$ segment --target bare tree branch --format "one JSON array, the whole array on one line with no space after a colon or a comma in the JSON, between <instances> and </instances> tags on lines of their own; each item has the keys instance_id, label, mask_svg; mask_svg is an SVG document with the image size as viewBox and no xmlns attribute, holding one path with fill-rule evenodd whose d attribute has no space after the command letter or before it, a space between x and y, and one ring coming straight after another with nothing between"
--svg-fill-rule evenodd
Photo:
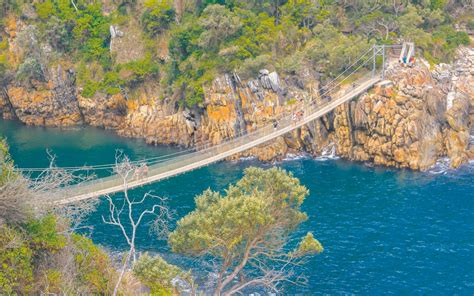
<instances>
[{"instance_id":1,"label":"bare tree branch","mask_svg":"<svg viewBox=\"0 0 474 296\"><path fill-rule=\"evenodd\" d=\"M168 229L168 223L171 218L171 214L168 208L165 204L165 199L154 195L149 192L144 194L138 201L130 197L128 188L128 182L135 178L138 167L131 162L128 157L124 155L121 151L117 151L114 172L121 178L123 186L123 198L121 208L116 207L116 201L109 195L105 196L109 204L109 216L107 219L102 215L102 221L106 224L117 226L126 240L129 247L128 253L123 263L118 280L115 286L113 296L117 295L118 289L122 280L127 267L132 260L133 264L136 260L136 248L135 241L138 227L140 226L146 216L152 216L154 229L158 233L167 233ZM156 202L151 208L143 210L135 219L135 207L143 204L148 200L156 200ZM127 215L129 227L121 219L122 214Z\"/></svg>"}]
</instances>

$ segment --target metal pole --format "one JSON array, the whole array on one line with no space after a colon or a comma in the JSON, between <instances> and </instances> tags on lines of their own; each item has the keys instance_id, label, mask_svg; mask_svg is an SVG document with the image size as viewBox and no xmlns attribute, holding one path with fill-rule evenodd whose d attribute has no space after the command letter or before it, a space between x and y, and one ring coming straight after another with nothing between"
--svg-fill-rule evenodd
<instances>
[{"instance_id":1,"label":"metal pole","mask_svg":"<svg viewBox=\"0 0 474 296\"><path fill-rule=\"evenodd\" d=\"M376 63L376 47L374 44L373 49L373 62L372 77L376 76L375 75Z\"/></svg>"},{"instance_id":2,"label":"metal pole","mask_svg":"<svg viewBox=\"0 0 474 296\"><path fill-rule=\"evenodd\" d=\"M385 74L385 45L382 45L382 60L383 58L382 67L382 75L381 73L382 80L384 80Z\"/></svg>"}]
</instances>

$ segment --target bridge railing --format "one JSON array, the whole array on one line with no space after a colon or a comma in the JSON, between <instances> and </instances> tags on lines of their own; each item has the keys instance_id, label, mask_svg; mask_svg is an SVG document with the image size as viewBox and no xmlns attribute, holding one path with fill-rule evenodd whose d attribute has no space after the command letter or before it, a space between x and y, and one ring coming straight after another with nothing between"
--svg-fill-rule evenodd
<instances>
[{"instance_id":1,"label":"bridge railing","mask_svg":"<svg viewBox=\"0 0 474 296\"><path fill-rule=\"evenodd\" d=\"M278 134L283 130L304 120L325 107L329 106L336 98L320 104L313 101L305 107L303 118L297 121L293 118L295 114L282 114L276 121L276 127L273 121L264 126L258 128L243 135L229 139L217 145L207 147L201 150L168 159L150 166L148 170L148 176L140 179L141 183L147 183L146 180L152 176L163 174L170 171L176 170L202 161L205 166L207 160L224 153L245 145L272 134ZM98 192L105 189L123 185L123 180L116 175L111 176L90 181L67 188L69 195L76 196ZM355 85L359 85L371 79L374 75L369 73L354 82ZM126 181L131 182L138 181L131 177ZM340 82L347 80L347 77ZM380 76L380 73L375 74Z\"/></svg>"}]
</instances>

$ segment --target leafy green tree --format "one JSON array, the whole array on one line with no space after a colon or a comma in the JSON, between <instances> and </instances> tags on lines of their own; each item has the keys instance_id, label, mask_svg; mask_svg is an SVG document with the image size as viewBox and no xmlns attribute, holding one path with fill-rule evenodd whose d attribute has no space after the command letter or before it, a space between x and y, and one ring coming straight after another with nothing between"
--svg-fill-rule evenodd
<instances>
[{"instance_id":1,"label":"leafy green tree","mask_svg":"<svg viewBox=\"0 0 474 296\"><path fill-rule=\"evenodd\" d=\"M110 18L102 14L102 3L94 1L90 3L78 3L76 6L73 1L54 1L48 0L41 3L36 3L35 8L40 18L49 20L46 26L46 36L52 39L52 46L57 49L61 48L71 50L78 50L82 58L88 61L99 60L105 67L110 66L110 58L108 45L110 40L109 25L110 27Z\"/></svg>"},{"instance_id":2,"label":"leafy green tree","mask_svg":"<svg viewBox=\"0 0 474 296\"><path fill-rule=\"evenodd\" d=\"M369 39L373 37L386 40L390 37L390 33L394 32L398 29L398 25L395 18L393 14L387 13L378 10L370 13L356 20L355 23L357 26L359 31L363 32L367 37Z\"/></svg>"},{"instance_id":3,"label":"leafy green tree","mask_svg":"<svg viewBox=\"0 0 474 296\"><path fill-rule=\"evenodd\" d=\"M175 12L172 1L166 0L148 0L143 4L146 9L142 16L142 22L144 30L149 34L154 36L162 32L168 28L170 23L174 20L175 16Z\"/></svg>"},{"instance_id":4,"label":"leafy green tree","mask_svg":"<svg viewBox=\"0 0 474 296\"><path fill-rule=\"evenodd\" d=\"M321 25L321 24L312 29L316 37L307 44L303 50L305 58L327 77L334 77L352 63L365 52L369 49L370 45L368 42L359 36L347 36L343 34L334 27L330 25Z\"/></svg>"},{"instance_id":5,"label":"leafy green tree","mask_svg":"<svg viewBox=\"0 0 474 296\"><path fill-rule=\"evenodd\" d=\"M7 295L26 295L31 293L33 289L33 268L32 264L33 258L33 253L21 233L4 224L0 224L0 290Z\"/></svg>"},{"instance_id":6,"label":"leafy green tree","mask_svg":"<svg viewBox=\"0 0 474 296\"><path fill-rule=\"evenodd\" d=\"M32 245L35 249L39 249L48 250L53 252L61 249L65 247L66 242L65 237L59 234L57 219L54 215L50 214L36 220L32 220L26 224L26 229L29 235Z\"/></svg>"},{"instance_id":7,"label":"leafy green tree","mask_svg":"<svg viewBox=\"0 0 474 296\"><path fill-rule=\"evenodd\" d=\"M179 293L177 288L172 283L173 279L180 278L186 279L190 276L178 267L168 263L160 256L151 256L147 253L144 253L133 266L133 273L143 284L150 288L151 295L171 295Z\"/></svg>"},{"instance_id":8,"label":"leafy green tree","mask_svg":"<svg viewBox=\"0 0 474 296\"><path fill-rule=\"evenodd\" d=\"M118 72L123 71L121 70L128 72L127 79L126 77L126 82L130 84L137 84L143 81L147 78L156 76L159 72L159 68L158 64L153 61L151 55L147 55L144 59L140 60L132 61L128 63L118 66L117 69Z\"/></svg>"},{"instance_id":9,"label":"leafy green tree","mask_svg":"<svg viewBox=\"0 0 474 296\"><path fill-rule=\"evenodd\" d=\"M399 17L398 20L400 28L401 33L404 35L408 35L412 34L413 31L417 30L419 26L423 23L423 18L419 13L417 7L413 5L409 5L405 14Z\"/></svg>"},{"instance_id":10,"label":"leafy green tree","mask_svg":"<svg viewBox=\"0 0 474 296\"><path fill-rule=\"evenodd\" d=\"M35 3L36 12L37 12L39 18L43 19L47 19L52 15L54 11L54 7L52 2L51 0L47 0L41 3Z\"/></svg>"},{"instance_id":11,"label":"leafy green tree","mask_svg":"<svg viewBox=\"0 0 474 296\"><path fill-rule=\"evenodd\" d=\"M42 67L40 63L37 59L33 58L27 58L19 67L16 74L16 79L20 81L28 82L32 80L42 81L46 81L46 77Z\"/></svg>"},{"instance_id":12,"label":"leafy green tree","mask_svg":"<svg viewBox=\"0 0 474 296\"><path fill-rule=\"evenodd\" d=\"M330 12L325 2L329 1L313 0L294 0L292 1L288 1L283 7L283 14L289 15L294 23L297 23L300 27L304 27L310 29L314 27L317 23L321 23L329 16Z\"/></svg>"},{"instance_id":13,"label":"leafy green tree","mask_svg":"<svg viewBox=\"0 0 474 296\"><path fill-rule=\"evenodd\" d=\"M78 234L74 233L69 242L69 248L73 250L74 260L77 270L77 276L76 280L86 286L89 294L103 294L110 295L112 286L116 272L108 255L105 250L94 244L91 239Z\"/></svg>"},{"instance_id":14,"label":"leafy green tree","mask_svg":"<svg viewBox=\"0 0 474 296\"><path fill-rule=\"evenodd\" d=\"M80 235L71 233L70 225L72 216L61 216L51 213L44 214L39 205L31 206L41 192L35 191L40 185L42 189L57 186L56 182L61 183L61 179L53 176L48 176L48 181L42 180L39 185L29 181L18 173L13 171L13 163L9 155L5 140L0 140L0 290L2 295L36 295L52 293L64 295L78 294L85 295L111 295L110 287L115 281L116 271L113 267L107 254L90 240ZM77 205L72 211L87 211L82 205ZM65 212L71 213L71 211L61 209Z\"/></svg>"},{"instance_id":15,"label":"leafy green tree","mask_svg":"<svg viewBox=\"0 0 474 296\"><path fill-rule=\"evenodd\" d=\"M430 8L433 10L442 9L440 10L444 9L448 2L447 0L431 0L430 3Z\"/></svg>"},{"instance_id":16,"label":"leafy green tree","mask_svg":"<svg viewBox=\"0 0 474 296\"><path fill-rule=\"evenodd\" d=\"M169 241L172 251L185 255L209 259L214 257L216 264L217 281L215 287L215 295L228 295L240 292L251 286L262 286L276 291L278 283L292 276L292 267L307 255L319 253L323 250L321 244L308 234L294 250L290 252L289 239L291 234L308 216L301 210L301 206L309 191L295 178L284 170L276 168L265 170L258 168L247 168L241 180L234 185L230 185L223 195L208 189L195 199L196 209L180 220L175 231L170 234Z\"/></svg>"},{"instance_id":17,"label":"leafy green tree","mask_svg":"<svg viewBox=\"0 0 474 296\"><path fill-rule=\"evenodd\" d=\"M211 49L216 49L221 42L225 42L228 38L234 35L238 31L241 26L239 18L232 13L232 12L222 5L214 4L216 5L210 5L206 7L199 21L199 23L204 29L199 39L199 44L202 48Z\"/></svg>"},{"instance_id":18,"label":"leafy green tree","mask_svg":"<svg viewBox=\"0 0 474 296\"><path fill-rule=\"evenodd\" d=\"M272 17L266 13L256 14L251 11L239 10L238 13L243 23L243 27L242 29L243 33L234 43L240 48L236 56L242 59L249 58L253 58L260 55L271 52L275 48L276 44L275 36L278 36L281 26L276 25L273 17Z\"/></svg>"}]
</instances>

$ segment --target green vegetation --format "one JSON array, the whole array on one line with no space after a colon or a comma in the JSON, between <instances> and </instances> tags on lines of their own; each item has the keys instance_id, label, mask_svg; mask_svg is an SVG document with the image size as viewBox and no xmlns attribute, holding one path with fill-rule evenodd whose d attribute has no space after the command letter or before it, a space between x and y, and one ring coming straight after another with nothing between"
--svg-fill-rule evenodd
<instances>
[{"instance_id":1,"label":"green vegetation","mask_svg":"<svg viewBox=\"0 0 474 296\"><path fill-rule=\"evenodd\" d=\"M258 168L247 168L244 177L234 185L230 185L224 195L207 189L202 195L196 197L196 209L180 220L175 231L169 236L169 242L174 252L190 256L215 259L217 273L216 296L225 291L229 294L237 293L249 285L273 288L280 282L291 278L290 268L304 256L320 253L323 249L320 243L311 234L307 234L296 249L290 253L288 244L290 235L308 217L301 210L301 206L309 191L290 173L277 168L266 170ZM269 266L282 272L275 274L265 268Z\"/></svg>"},{"instance_id":2,"label":"green vegetation","mask_svg":"<svg viewBox=\"0 0 474 296\"><path fill-rule=\"evenodd\" d=\"M427 0L367 1L345 1L343 6L339 1L329 0L268 0L254 1L232 0L199 0L194 1L170 0L146 0L139 6L136 1L68 1L50 0L38 1L33 4L22 1L0 0L2 22L8 14L18 15L23 11L31 11L22 15L37 40L36 44L25 44L24 48L36 48L25 55L21 64L12 70L3 49L7 44L0 43L0 72L15 71L17 79L22 81L47 79L46 69L57 60L68 60L75 64L79 74L78 81L83 96L92 97L98 92L109 95L125 91L131 92L147 80L159 82L161 86L159 97L174 97L183 105L193 106L202 102L204 94L203 86L220 74L236 71L244 78L254 77L260 68L276 69L283 75L299 75L305 68L311 68L323 74L323 80L337 75L350 62L374 43L397 44L400 39L415 41L423 56L431 63L448 62L453 59L456 47L471 43L467 33L453 29L455 24L472 30L474 22L471 11L465 8L468 1ZM133 22L138 22L146 52L144 57L121 64L116 63L114 53L110 51L110 25L127 26ZM168 44L167 56L160 55L156 45L163 40ZM46 55L38 51L45 43L49 43L54 53Z\"/></svg>"},{"instance_id":3,"label":"green vegetation","mask_svg":"<svg viewBox=\"0 0 474 296\"><path fill-rule=\"evenodd\" d=\"M9 67L8 61L7 58L8 43L7 40L4 40L0 42L0 76L4 76Z\"/></svg>"},{"instance_id":4,"label":"green vegetation","mask_svg":"<svg viewBox=\"0 0 474 296\"><path fill-rule=\"evenodd\" d=\"M26 225L12 226L5 224L0 224L0 290L8 294L19 295L29 295L41 292L50 293L70 292L81 291L85 293L93 293L106 294L110 293L110 284L113 280L113 273L108 256L88 239L76 234L69 236L62 234L65 221L59 221L57 216L49 214L39 219L31 219ZM68 268L63 264L70 264Z\"/></svg>"},{"instance_id":5,"label":"green vegetation","mask_svg":"<svg viewBox=\"0 0 474 296\"><path fill-rule=\"evenodd\" d=\"M169 26L175 17L175 12L171 0L146 0L144 3L145 10L141 16L144 31L152 36L155 36L160 33L169 28Z\"/></svg>"},{"instance_id":6,"label":"green vegetation","mask_svg":"<svg viewBox=\"0 0 474 296\"><path fill-rule=\"evenodd\" d=\"M58 50L70 53L76 53L78 59L83 59L87 61L100 61L105 68L109 67L111 62L108 47L110 37L109 32L110 19L102 14L102 5L98 2L91 4L87 4L77 5L77 11L70 1L55 1L47 0L43 2L35 4L35 8L39 18L42 20L41 24L45 33L49 33L50 36L58 35L57 40L51 40L51 45Z\"/></svg>"},{"instance_id":7,"label":"green vegetation","mask_svg":"<svg viewBox=\"0 0 474 296\"><path fill-rule=\"evenodd\" d=\"M180 220L175 231L170 234L169 242L173 251L183 255L215 260L220 271L215 293L237 292L250 285L272 288L279 282L291 279L291 266L297 266L299 261L306 256L321 253L323 248L310 232L296 246L290 242L290 236L307 217L300 207L309 192L298 180L284 170L275 168L267 170L256 168L249 168L242 179L227 189L224 195L208 190L196 197L196 209ZM13 164L8 155L8 150L5 142L1 142L0 151L2 172L7 172L0 178L0 211L0 228L0 289L8 294L70 293L101 294L111 294L119 274L112 266L107 254L88 239L69 230L70 219L47 210L43 213L28 207L35 193L26 187L23 177L12 172ZM152 295L167 295L179 293L180 288L171 283L178 278L194 291L193 275L167 262L162 257L144 254L133 265L133 276L150 289ZM280 268L281 272L274 274L251 264L256 261ZM20 213L9 210L8 205L13 200L23 201L23 206L16 208L25 212ZM245 279L235 285L235 278Z\"/></svg>"},{"instance_id":8,"label":"green vegetation","mask_svg":"<svg viewBox=\"0 0 474 296\"><path fill-rule=\"evenodd\" d=\"M96 294L107 295L111 293L111 288L115 282L116 273L106 253L87 238L71 232L69 219L49 211L43 212L31 207L31 202L35 194L23 177L12 172L13 165L8 153L6 143L2 140L0 144L0 166L2 175L0 177L0 290L3 295L35 295L52 293L57 294Z\"/></svg>"},{"instance_id":9,"label":"green vegetation","mask_svg":"<svg viewBox=\"0 0 474 296\"><path fill-rule=\"evenodd\" d=\"M4 185L5 183L15 175L12 170L13 168L13 160L12 160L8 151L8 146L6 140L0 138L0 186Z\"/></svg>"},{"instance_id":10,"label":"green vegetation","mask_svg":"<svg viewBox=\"0 0 474 296\"><path fill-rule=\"evenodd\" d=\"M282 281L299 281L303 277L293 278L294 270L305 258L323 251L322 245L309 232L296 244L292 234L307 217L300 208L309 192L295 177L283 170L276 168L265 170L258 168L248 168L240 181L228 187L224 194L207 190L196 198L196 209L178 221L177 227L169 236L169 243L172 251L185 256L197 257L216 264L208 272L220 271L214 289L217 293L236 293L252 285L275 290ZM0 179L0 291L15 295L25 295L50 293L63 294L112 295L117 286L117 295L128 295L133 293L127 282L130 278L149 288L152 295L178 295L183 288L196 291L193 274L167 262L159 256L151 256L145 253L135 262L135 230L138 222L132 226L131 249L126 258L134 257L131 261L132 272L120 282L123 274L113 267L107 254L89 239L73 232L70 226L76 215L67 211L53 212L49 209L36 209L31 206L36 203L37 192L34 185L12 171L13 164L9 156L6 144L3 140L0 144L0 163L3 174ZM159 228L165 231L169 217L165 213L168 209L155 204L151 210L145 211L138 217L152 213L160 207L157 218L162 219ZM118 225L122 212L119 208L106 223ZM85 214L89 208L79 205L73 210ZM273 273L267 266L273 266L279 273ZM262 265L253 265L258 261ZM137 205L139 200L132 200Z\"/></svg>"},{"instance_id":11,"label":"green vegetation","mask_svg":"<svg viewBox=\"0 0 474 296\"><path fill-rule=\"evenodd\" d=\"M159 256L152 257L146 253L134 264L133 271L134 275L145 285L150 288L151 295L171 295L177 292L174 288L171 283L174 278L179 276L185 278L187 275L177 267L168 263L162 258Z\"/></svg>"}]
</instances>

